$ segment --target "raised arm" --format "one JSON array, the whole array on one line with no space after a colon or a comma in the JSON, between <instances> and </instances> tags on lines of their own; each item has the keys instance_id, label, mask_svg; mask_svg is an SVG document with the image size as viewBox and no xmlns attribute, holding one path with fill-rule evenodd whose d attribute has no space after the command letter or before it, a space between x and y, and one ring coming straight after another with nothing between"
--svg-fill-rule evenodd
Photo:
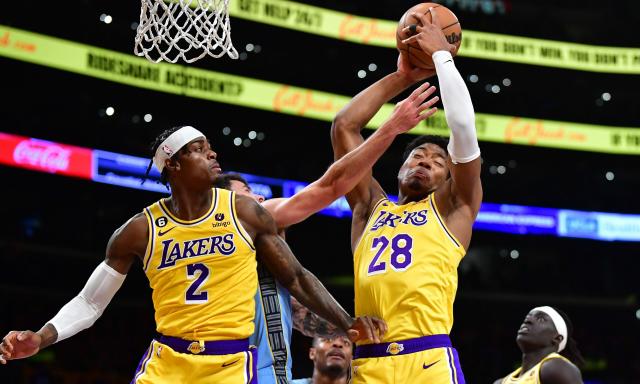
<instances>
[{"instance_id":1,"label":"raised arm","mask_svg":"<svg viewBox=\"0 0 640 384\"><path fill-rule=\"evenodd\" d=\"M331 130L331 138L335 161L341 158L364 142L361 131L384 104L414 83L433 75L435 71L412 68L403 55L398 55L398 70L377 81L354 97L335 117ZM372 178L371 168L367 168L357 184L350 192L345 195L353 213L351 234L352 249L359 239L367 219L374 204L385 195L383 190L376 180Z\"/></svg>"},{"instance_id":2,"label":"raised arm","mask_svg":"<svg viewBox=\"0 0 640 384\"><path fill-rule=\"evenodd\" d=\"M482 199L482 187L480 178L481 166L480 151L477 139L474 110L469 92L460 74L455 66L451 53L452 45L448 43L441 29L436 9L432 7L431 11L433 23L426 15L414 15L422 20L422 26L417 27L418 33L403 42L409 43L413 41L418 42L421 48L432 55L438 77L440 92L447 122L451 132L448 148L450 161L449 168L451 172L451 177L444 188L439 188L435 195L438 206L448 225L457 237L468 247L471 235L471 226L479 210Z\"/></svg>"},{"instance_id":3,"label":"raised arm","mask_svg":"<svg viewBox=\"0 0 640 384\"><path fill-rule=\"evenodd\" d=\"M287 199L274 199L265 201L263 205L272 215L278 228L284 228L299 222L329 205L336 199L352 190L365 175L370 174L370 169L392 142L396 136L409 130L435 113L437 108L431 108L438 100L438 96L427 100L435 91L435 87L431 87L426 83L413 92L409 97L398 104L389 119L364 142L332 164L322 177Z\"/></svg>"},{"instance_id":4,"label":"raised arm","mask_svg":"<svg viewBox=\"0 0 640 384\"><path fill-rule=\"evenodd\" d=\"M236 195L236 207L238 216L244 227L251 234L259 258L279 282L290 291L292 295L304 305L334 324L350 336L351 340L369 339L379 343L379 335L383 334L387 327L381 320L365 317L354 320L337 302L315 276L302 267L282 238L277 235L277 228L271 216L260 204L248 197Z\"/></svg>"},{"instance_id":5,"label":"raised arm","mask_svg":"<svg viewBox=\"0 0 640 384\"><path fill-rule=\"evenodd\" d=\"M399 55L397 71L386 76L359 93L336 115L331 130L331 138L334 155L336 161L341 158L365 141L360 132L385 103L416 82L433 75L433 71L413 69L403 55ZM355 218L357 206L368 206L371 202L372 194L383 194L382 190L372 178L370 168L360 180L356 187L346 196L353 211ZM366 215L366 211L361 214Z\"/></svg>"},{"instance_id":6,"label":"raised arm","mask_svg":"<svg viewBox=\"0 0 640 384\"><path fill-rule=\"evenodd\" d=\"M148 228L146 220L142 213L132 218L114 233L108 243L105 260L96 268L79 294L61 308L57 315L43 326L39 331L35 332L29 330L9 332L3 339L0 345L0 363L5 364L7 360L21 359L34 355L40 350L54 343L68 338L93 325L103 312L124 281L125 277L136 257L143 257L146 248Z\"/></svg>"}]
</instances>

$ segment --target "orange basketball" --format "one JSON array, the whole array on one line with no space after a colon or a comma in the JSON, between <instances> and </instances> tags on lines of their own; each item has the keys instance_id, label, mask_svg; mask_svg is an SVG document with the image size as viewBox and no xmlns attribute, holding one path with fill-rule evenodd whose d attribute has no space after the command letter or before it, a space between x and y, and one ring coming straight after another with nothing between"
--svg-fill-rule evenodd
<instances>
[{"instance_id":1,"label":"orange basketball","mask_svg":"<svg viewBox=\"0 0 640 384\"><path fill-rule=\"evenodd\" d=\"M413 24L422 25L421 21L412 16L411 13L422 14L426 14L430 22L431 20L431 14L429 8L434 8L437 14L443 32L448 42L456 46L454 54L452 55L456 55L460 46L462 37L460 24L455 14L450 10L442 5L435 3L422 3L414 6L405 12L399 22L396 35L398 50L409 59L410 63L414 66L429 69L435 68L430 55L423 51L417 43L405 44L401 41L413 35L409 31L403 32L404 28Z\"/></svg>"}]
</instances>

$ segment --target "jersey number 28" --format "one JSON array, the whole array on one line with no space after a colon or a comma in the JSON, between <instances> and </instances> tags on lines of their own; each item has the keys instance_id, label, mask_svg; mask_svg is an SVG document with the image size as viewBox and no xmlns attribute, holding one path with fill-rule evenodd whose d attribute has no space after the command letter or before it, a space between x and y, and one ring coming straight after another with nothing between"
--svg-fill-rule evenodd
<instances>
[{"instance_id":1,"label":"jersey number 28","mask_svg":"<svg viewBox=\"0 0 640 384\"><path fill-rule=\"evenodd\" d=\"M387 262L380 260L386 249L391 245L391 252L389 260L390 267L396 271L404 271L409 267L412 261L412 253L413 239L407 234L398 234L390 240L385 236L381 236L373 239L372 246L372 250L378 249L368 268L367 274L372 275L384 273L387 271Z\"/></svg>"}]
</instances>

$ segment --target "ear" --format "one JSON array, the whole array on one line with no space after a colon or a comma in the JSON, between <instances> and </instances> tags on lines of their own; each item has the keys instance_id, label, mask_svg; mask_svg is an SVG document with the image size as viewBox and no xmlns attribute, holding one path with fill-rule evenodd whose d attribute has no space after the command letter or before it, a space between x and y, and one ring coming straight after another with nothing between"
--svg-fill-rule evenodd
<instances>
[{"instance_id":1,"label":"ear","mask_svg":"<svg viewBox=\"0 0 640 384\"><path fill-rule=\"evenodd\" d=\"M552 341L553 345L559 348L560 343L562 342L564 338L562 335L558 334L552 339Z\"/></svg>"},{"instance_id":2,"label":"ear","mask_svg":"<svg viewBox=\"0 0 640 384\"><path fill-rule=\"evenodd\" d=\"M176 171L180 170L180 164L178 160L176 159L166 159L165 162L165 168L170 170L172 171Z\"/></svg>"},{"instance_id":3,"label":"ear","mask_svg":"<svg viewBox=\"0 0 640 384\"><path fill-rule=\"evenodd\" d=\"M314 361L316 354L316 349L313 347L312 346L309 350L309 356L310 360Z\"/></svg>"}]
</instances>

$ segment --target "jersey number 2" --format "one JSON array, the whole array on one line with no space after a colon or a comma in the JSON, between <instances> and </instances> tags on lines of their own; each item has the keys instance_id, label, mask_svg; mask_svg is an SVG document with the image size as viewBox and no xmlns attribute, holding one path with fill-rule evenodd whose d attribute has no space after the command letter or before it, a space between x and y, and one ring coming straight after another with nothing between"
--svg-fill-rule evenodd
<instances>
[{"instance_id":1,"label":"jersey number 2","mask_svg":"<svg viewBox=\"0 0 640 384\"><path fill-rule=\"evenodd\" d=\"M196 263L194 264L190 264L186 266L187 270L187 278L190 280L194 280L187 290L185 301L188 304L198 304L208 302L208 294L206 291L198 292L199 288L206 282L209 276L210 272L206 265L201 263Z\"/></svg>"},{"instance_id":2,"label":"jersey number 2","mask_svg":"<svg viewBox=\"0 0 640 384\"><path fill-rule=\"evenodd\" d=\"M411 252L413 243L411 236L404 234L398 234L390 240L385 236L381 236L373 239L372 246L372 250L378 248L376 253L368 268L368 275L372 275L385 273L387 269L387 264L385 261L381 261L380 258L391 243L390 265L392 269L396 271L404 271L409 267L412 261L412 256Z\"/></svg>"}]
</instances>

